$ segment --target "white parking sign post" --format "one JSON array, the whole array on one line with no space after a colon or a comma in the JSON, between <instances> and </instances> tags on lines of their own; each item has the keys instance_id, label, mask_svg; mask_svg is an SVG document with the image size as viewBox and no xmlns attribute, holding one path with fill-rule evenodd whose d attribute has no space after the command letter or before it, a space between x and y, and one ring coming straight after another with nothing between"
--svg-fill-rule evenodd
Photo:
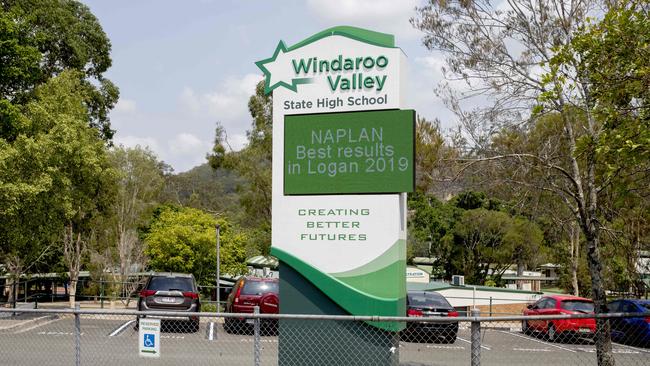
<instances>
[{"instance_id":1,"label":"white parking sign post","mask_svg":"<svg viewBox=\"0 0 650 366\"><path fill-rule=\"evenodd\" d=\"M151 319L141 318L139 321L139 355L142 357L160 357L160 319Z\"/></svg>"}]
</instances>

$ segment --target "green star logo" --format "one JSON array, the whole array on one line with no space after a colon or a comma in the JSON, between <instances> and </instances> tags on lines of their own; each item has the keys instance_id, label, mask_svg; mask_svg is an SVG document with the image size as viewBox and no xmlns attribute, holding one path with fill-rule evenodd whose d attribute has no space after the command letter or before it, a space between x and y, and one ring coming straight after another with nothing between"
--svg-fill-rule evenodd
<instances>
[{"instance_id":1,"label":"green star logo","mask_svg":"<svg viewBox=\"0 0 650 366\"><path fill-rule=\"evenodd\" d=\"M314 82L312 78L294 78L295 73L292 68L290 58L288 55L289 51L283 41L280 41L277 46L272 57L260 61L254 62L264 74L265 78L265 93L268 94L273 90L281 86L282 86L297 93L297 86L300 84L306 84Z\"/></svg>"}]
</instances>

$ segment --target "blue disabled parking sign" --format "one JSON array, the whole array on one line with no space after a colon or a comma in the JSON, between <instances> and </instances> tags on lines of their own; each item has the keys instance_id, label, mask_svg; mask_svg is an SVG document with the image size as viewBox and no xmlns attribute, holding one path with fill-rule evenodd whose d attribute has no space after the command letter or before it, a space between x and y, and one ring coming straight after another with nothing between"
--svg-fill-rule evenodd
<instances>
[{"instance_id":1,"label":"blue disabled parking sign","mask_svg":"<svg viewBox=\"0 0 650 366\"><path fill-rule=\"evenodd\" d=\"M155 338L154 334L150 333L145 333L144 336L143 346L146 347L151 348L155 347Z\"/></svg>"},{"instance_id":2,"label":"blue disabled parking sign","mask_svg":"<svg viewBox=\"0 0 650 366\"><path fill-rule=\"evenodd\" d=\"M139 355L142 357L160 357L160 319L146 318L140 318L138 326L139 330Z\"/></svg>"}]
</instances>

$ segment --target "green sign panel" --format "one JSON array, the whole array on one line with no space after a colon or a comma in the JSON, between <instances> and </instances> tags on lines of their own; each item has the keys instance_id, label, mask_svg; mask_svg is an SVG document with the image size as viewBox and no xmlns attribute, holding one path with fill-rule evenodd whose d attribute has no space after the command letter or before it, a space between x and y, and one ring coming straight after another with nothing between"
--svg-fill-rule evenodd
<instances>
[{"instance_id":1,"label":"green sign panel","mask_svg":"<svg viewBox=\"0 0 650 366\"><path fill-rule=\"evenodd\" d=\"M320 194L385 193L412 192L414 188L414 142L415 112L411 110L376 111L284 116L284 191L285 195Z\"/></svg>"}]
</instances>

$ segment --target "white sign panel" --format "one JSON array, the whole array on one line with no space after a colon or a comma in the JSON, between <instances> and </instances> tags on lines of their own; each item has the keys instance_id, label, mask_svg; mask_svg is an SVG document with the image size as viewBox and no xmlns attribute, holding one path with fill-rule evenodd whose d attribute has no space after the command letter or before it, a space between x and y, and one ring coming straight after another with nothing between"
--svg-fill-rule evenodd
<instances>
[{"instance_id":1,"label":"white sign panel","mask_svg":"<svg viewBox=\"0 0 650 366\"><path fill-rule=\"evenodd\" d=\"M405 86L403 77L406 61L403 52L391 42L382 42L383 34L347 27L338 27L320 33L292 46L279 42L272 56L256 63L265 74L267 92L273 91L273 111L272 254L301 274L351 314L403 315L405 290L406 194L285 195L283 190L285 119L287 115L399 109L406 108L404 94Z\"/></svg>"},{"instance_id":2,"label":"white sign panel","mask_svg":"<svg viewBox=\"0 0 650 366\"><path fill-rule=\"evenodd\" d=\"M160 333L161 319L141 318L139 321L139 355L142 357L153 357L157 358L160 357Z\"/></svg>"}]
</instances>

